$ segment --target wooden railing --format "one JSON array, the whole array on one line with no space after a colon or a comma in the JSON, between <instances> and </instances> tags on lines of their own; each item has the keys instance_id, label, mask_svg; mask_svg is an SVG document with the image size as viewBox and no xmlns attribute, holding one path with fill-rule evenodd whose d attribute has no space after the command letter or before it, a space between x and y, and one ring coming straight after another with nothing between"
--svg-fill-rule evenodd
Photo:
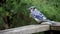
<instances>
[{"instance_id":1,"label":"wooden railing","mask_svg":"<svg viewBox=\"0 0 60 34\"><path fill-rule=\"evenodd\" d=\"M0 34L30 34L35 33L42 32L50 30L60 30L60 29L59 25L53 26L40 24L38 25L30 25L19 27L10 29L2 30L1 29ZM60 23L56 23L59 24L60 24Z\"/></svg>"}]
</instances>

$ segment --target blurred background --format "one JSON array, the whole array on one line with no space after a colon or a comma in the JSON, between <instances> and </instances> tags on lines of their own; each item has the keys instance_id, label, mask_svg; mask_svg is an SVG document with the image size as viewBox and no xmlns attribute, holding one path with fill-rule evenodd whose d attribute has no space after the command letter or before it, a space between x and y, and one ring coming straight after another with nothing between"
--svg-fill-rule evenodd
<instances>
[{"instance_id":1,"label":"blurred background","mask_svg":"<svg viewBox=\"0 0 60 34\"><path fill-rule=\"evenodd\" d=\"M28 8L31 6L36 6L36 8L40 11L49 19L53 21L60 21L60 0L0 0L0 30L1 30L9 28L13 28L23 26L32 24L36 24L35 20L31 18L30 12L29 12Z\"/></svg>"}]
</instances>

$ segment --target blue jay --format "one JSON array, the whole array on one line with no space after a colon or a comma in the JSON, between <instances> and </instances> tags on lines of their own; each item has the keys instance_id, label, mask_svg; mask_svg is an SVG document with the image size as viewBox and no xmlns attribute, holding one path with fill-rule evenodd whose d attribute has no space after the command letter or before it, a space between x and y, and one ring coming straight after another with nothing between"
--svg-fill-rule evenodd
<instances>
[{"instance_id":1,"label":"blue jay","mask_svg":"<svg viewBox=\"0 0 60 34\"><path fill-rule=\"evenodd\" d=\"M30 7L29 9L31 13L32 18L36 20L38 24L39 23L44 22L48 22L52 25L55 25L55 23L46 18L42 13L35 8L35 6Z\"/></svg>"}]
</instances>

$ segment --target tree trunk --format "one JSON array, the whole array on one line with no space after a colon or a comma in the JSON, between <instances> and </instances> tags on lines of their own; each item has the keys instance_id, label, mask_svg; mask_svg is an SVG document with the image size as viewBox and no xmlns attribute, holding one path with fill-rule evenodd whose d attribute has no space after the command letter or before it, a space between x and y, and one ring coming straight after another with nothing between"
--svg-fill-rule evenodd
<instances>
[{"instance_id":1,"label":"tree trunk","mask_svg":"<svg viewBox=\"0 0 60 34\"><path fill-rule=\"evenodd\" d=\"M9 16L3 16L4 24L5 29L8 29L10 27L10 23Z\"/></svg>"}]
</instances>

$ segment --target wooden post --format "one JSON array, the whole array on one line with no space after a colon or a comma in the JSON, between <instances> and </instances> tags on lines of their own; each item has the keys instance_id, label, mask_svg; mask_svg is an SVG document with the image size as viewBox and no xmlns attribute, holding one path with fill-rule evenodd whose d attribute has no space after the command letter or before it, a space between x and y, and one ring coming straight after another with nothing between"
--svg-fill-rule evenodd
<instances>
[{"instance_id":1,"label":"wooden post","mask_svg":"<svg viewBox=\"0 0 60 34\"><path fill-rule=\"evenodd\" d=\"M60 34L60 26L51 26L51 32L54 34L58 34L59 33Z\"/></svg>"}]
</instances>

